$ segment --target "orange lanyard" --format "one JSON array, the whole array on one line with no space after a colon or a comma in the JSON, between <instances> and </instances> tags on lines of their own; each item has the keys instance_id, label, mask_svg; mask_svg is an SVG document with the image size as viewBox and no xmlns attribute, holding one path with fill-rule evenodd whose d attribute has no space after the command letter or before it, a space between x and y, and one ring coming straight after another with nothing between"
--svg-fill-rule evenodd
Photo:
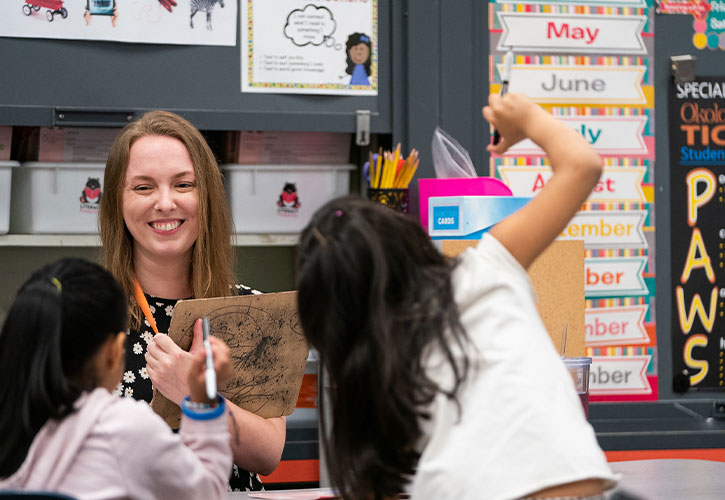
<instances>
[{"instance_id":1,"label":"orange lanyard","mask_svg":"<svg viewBox=\"0 0 725 500\"><path fill-rule=\"evenodd\" d=\"M148 322L151 327L156 334L160 333L157 328L155 320L152 314L147 300L143 292L139 283L134 276L135 294L135 298Z\"/></svg>"}]
</instances>

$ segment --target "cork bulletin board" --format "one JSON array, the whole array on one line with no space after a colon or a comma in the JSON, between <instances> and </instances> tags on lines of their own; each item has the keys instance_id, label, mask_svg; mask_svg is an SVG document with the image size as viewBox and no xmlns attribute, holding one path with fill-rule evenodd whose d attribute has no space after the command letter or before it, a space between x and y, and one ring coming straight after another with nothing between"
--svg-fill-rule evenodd
<instances>
[{"instance_id":1,"label":"cork bulletin board","mask_svg":"<svg viewBox=\"0 0 725 500\"><path fill-rule=\"evenodd\" d=\"M564 325L567 325L567 335L565 355L569 357L580 357L585 355L585 322L584 311L585 307L584 282L584 241L555 241L544 251L530 267L528 272L538 298L537 305L539 313L557 351L560 352ZM442 240L442 252L448 256L456 256L467 248L477 244L479 240Z\"/></svg>"},{"instance_id":2,"label":"cork bulletin board","mask_svg":"<svg viewBox=\"0 0 725 500\"><path fill-rule=\"evenodd\" d=\"M296 308L296 292L280 292L267 294L191 300L181 300L176 304L168 335L183 349L189 351L193 337L193 327L196 319L205 316L210 320L211 334L223 340L229 347L235 374L224 388L220 388L219 393L233 403L257 415L267 418L291 414L295 408L306 365L308 346L303 334ZM155 390L151 406L172 428L179 428L181 412L179 407Z\"/></svg>"}]
</instances>

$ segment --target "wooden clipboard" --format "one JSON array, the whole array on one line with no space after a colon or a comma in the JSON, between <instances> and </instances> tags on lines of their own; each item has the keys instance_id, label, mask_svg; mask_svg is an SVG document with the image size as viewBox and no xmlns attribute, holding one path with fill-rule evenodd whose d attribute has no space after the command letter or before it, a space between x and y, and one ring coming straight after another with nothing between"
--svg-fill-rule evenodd
<instances>
[{"instance_id":1,"label":"wooden clipboard","mask_svg":"<svg viewBox=\"0 0 725 500\"><path fill-rule=\"evenodd\" d=\"M266 294L204 299L182 300L176 303L168 335L183 349L189 351L193 337L193 327L195 320L206 315L210 320L211 334L223 340L230 348L235 375L219 393L233 403L242 408L265 418L292 414L295 408L305 369L308 352L308 345L302 331L297 310L297 292L282 292ZM179 428L181 415L180 408L154 389L151 407L173 428Z\"/></svg>"}]
</instances>

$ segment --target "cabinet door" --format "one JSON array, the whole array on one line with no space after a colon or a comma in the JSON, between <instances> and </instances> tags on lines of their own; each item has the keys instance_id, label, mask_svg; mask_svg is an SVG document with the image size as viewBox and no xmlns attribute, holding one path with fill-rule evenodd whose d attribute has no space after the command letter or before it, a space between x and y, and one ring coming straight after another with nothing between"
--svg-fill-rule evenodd
<instances>
[{"instance_id":1,"label":"cabinet door","mask_svg":"<svg viewBox=\"0 0 725 500\"><path fill-rule=\"evenodd\" d=\"M189 46L23 38L0 38L0 60L2 64L2 83L0 87L0 124L36 126L122 126L128 119L149 109L162 108L182 114L200 128L210 130L300 130L353 132L356 128L356 110L371 111L371 133L391 133L391 0L377 0L378 16L379 88L377 96L334 96L241 93L240 30L238 26L237 46Z\"/></svg>"}]
</instances>

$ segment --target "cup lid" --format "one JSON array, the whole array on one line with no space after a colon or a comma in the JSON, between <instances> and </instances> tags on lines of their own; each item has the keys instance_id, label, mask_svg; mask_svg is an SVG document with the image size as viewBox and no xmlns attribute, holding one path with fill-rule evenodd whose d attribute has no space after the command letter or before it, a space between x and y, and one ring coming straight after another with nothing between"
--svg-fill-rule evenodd
<instances>
[{"instance_id":1,"label":"cup lid","mask_svg":"<svg viewBox=\"0 0 725 500\"><path fill-rule=\"evenodd\" d=\"M586 366L591 365L592 361L592 357L563 357L561 358L567 366Z\"/></svg>"}]
</instances>

